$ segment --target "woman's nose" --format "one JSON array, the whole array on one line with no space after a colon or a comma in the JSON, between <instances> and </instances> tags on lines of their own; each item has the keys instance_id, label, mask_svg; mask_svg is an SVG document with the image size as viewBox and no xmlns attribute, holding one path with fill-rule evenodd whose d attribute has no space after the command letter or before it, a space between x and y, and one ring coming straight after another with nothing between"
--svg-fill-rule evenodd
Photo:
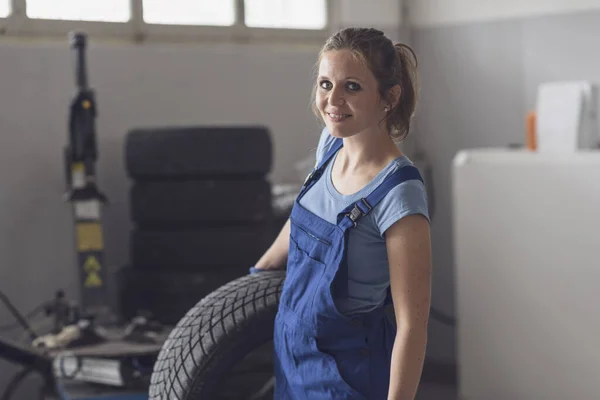
<instances>
[{"instance_id":1,"label":"woman's nose","mask_svg":"<svg viewBox=\"0 0 600 400\"><path fill-rule=\"evenodd\" d=\"M342 90L336 89L335 88L330 92L329 101L330 105L338 106L344 104L345 100L344 95Z\"/></svg>"}]
</instances>

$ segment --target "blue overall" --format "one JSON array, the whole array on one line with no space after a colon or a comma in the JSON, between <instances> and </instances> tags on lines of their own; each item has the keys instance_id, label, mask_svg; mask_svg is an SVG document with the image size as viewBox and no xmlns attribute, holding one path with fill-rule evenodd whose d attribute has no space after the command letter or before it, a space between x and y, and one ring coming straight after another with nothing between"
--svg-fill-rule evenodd
<instances>
[{"instance_id":1,"label":"blue overall","mask_svg":"<svg viewBox=\"0 0 600 400\"><path fill-rule=\"evenodd\" d=\"M412 166L403 167L386 178L371 194L351 205L338 214L337 226L308 211L299 204L299 200L322 175L326 165L344 143L340 138L335 143L304 183L292 210L290 218L291 226L286 280L283 288L274 329L275 363L275 400L387 399L389 383L391 356L396 332L393 324L385 315L384 308L392 302L389 290L385 304L370 312L347 316L339 312L333 300L348 295L348 273L345 258L349 230L353 228L361 217L367 214L395 186L407 180L416 179L422 180L417 169Z\"/></svg>"}]
</instances>

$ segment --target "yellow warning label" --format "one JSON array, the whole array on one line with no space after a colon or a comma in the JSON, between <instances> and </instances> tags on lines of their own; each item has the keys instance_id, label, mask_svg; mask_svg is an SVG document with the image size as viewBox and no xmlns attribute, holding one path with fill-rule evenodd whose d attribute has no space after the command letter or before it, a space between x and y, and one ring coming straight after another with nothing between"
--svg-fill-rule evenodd
<instances>
[{"instance_id":1,"label":"yellow warning label","mask_svg":"<svg viewBox=\"0 0 600 400\"><path fill-rule=\"evenodd\" d=\"M99 271L102 269L100 264L95 256L89 256L84 263L83 268L87 275L84 284L85 287L97 287L102 286L102 279L100 278Z\"/></svg>"},{"instance_id":2,"label":"yellow warning label","mask_svg":"<svg viewBox=\"0 0 600 400\"><path fill-rule=\"evenodd\" d=\"M101 270L101 266L96 257L94 256L88 256L84 264L84 270L89 273L93 272L97 272Z\"/></svg>"},{"instance_id":3,"label":"yellow warning label","mask_svg":"<svg viewBox=\"0 0 600 400\"><path fill-rule=\"evenodd\" d=\"M77 241L77 245L78 251L82 252L87 251L99 251L103 250L104 246L103 241L103 237L101 225L97 223L79 223L76 227Z\"/></svg>"},{"instance_id":4,"label":"yellow warning label","mask_svg":"<svg viewBox=\"0 0 600 400\"><path fill-rule=\"evenodd\" d=\"M85 167L84 163L80 162L76 162L71 164L71 171L74 173L81 173L85 171Z\"/></svg>"},{"instance_id":5,"label":"yellow warning label","mask_svg":"<svg viewBox=\"0 0 600 400\"><path fill-rule=\"evenodd\" d=\"M101 287L102 285L102 281L99 275L95 272L93 272L88 275L84 283L84 286L89 288L90 287Z\"/></svg>"}]
</instances>

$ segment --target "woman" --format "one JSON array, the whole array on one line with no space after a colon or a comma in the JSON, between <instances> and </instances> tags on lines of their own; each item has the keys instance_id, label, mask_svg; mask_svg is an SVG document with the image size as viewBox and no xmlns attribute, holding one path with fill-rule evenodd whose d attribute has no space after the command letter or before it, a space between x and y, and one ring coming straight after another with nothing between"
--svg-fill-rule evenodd
<instances>
[{"instance_id":1,"label":"woman","mask_svg":"<svg viewBox=\"0 0 600 400\"><path fill-rule=\"evenodd\" d=\"M319 55L313 110L326 122L317 149L317 165L304 184L289 219L274 243L251 270L255 272L283 267L287 263L287 273L274 330L276 383L275 400L297 399L414 399L420 378L426 346L428 315L430 303L430 238L426 193L418 171L400 151L395 143L407 135L416 103L416 57L408 46L393 43L378 30L353 28L340 31L328 40ZM385 306L393 302L397 330L384 313Z\"/></svg>"}]
</instances>

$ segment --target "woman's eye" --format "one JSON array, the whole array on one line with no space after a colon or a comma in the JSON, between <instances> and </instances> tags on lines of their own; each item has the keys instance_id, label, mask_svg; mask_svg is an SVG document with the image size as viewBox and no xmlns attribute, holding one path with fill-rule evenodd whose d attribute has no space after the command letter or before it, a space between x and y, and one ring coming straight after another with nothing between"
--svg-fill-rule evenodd
<instances>
[{"instance_id":1,"label":"woman's eye","mask_svg":"<svg viewBox=\"0 0 600 400\"><path fill-rule=\"evenodd\" d=\"M354 91L359 91L361 89L360 85L354 82L348 82L346 86L349 90Z\"/></svg>"},{"instance_id":2,"label":"woman's eye","mask_svg":"<svg viewBox=\"0 0 600 400\"><path fill-rule=\"evenodd\" d=\"M332 88L331 82L327 81L321 81L319 84L319 86L323 89L328 90Z\"/></svg>"}]
</instances>

